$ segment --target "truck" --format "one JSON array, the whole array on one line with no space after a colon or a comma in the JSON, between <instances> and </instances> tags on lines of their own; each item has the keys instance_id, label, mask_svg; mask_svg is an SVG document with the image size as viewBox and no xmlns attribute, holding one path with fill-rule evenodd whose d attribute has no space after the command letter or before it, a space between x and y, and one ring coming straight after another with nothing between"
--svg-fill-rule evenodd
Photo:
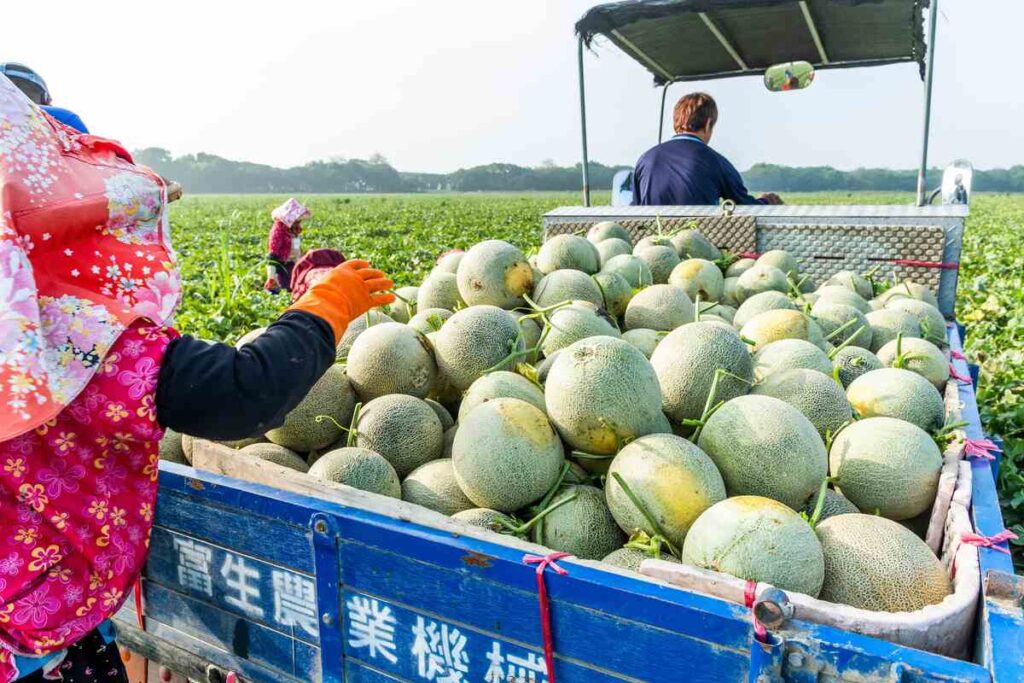
<instances>
[{"instance_id":1,"label":"truck","mask_svg":"<svg viewBox=\"0 0 1024 683\"><path fill-rule=\"evenodd\" d=\"M785 248L819 281L842 269L875 269L887 276L913 279L931 288L946 319L952 377L945 391L946 409L963 420L962 436L947 451L926 538L953 578L954 592L947 600L914 613L867 613L687 566L646 559L639 574L558 554L515 538L478 530L414 505L320 481L211 442L194 443L190 465L162 462L150 560L117 620L120 641L139 662L196 681L458 682L523 683L642 681L795 681L1006 682L1024 680L1024 579L1014 575L996 490L999 451L985 436L976 401L977 370L963 355L965 328L955 322L957 268L969 205L952 184L941 205L930 205L925 186L928 109L916 206L590 206L583 73L585 50L599 34L635 58L664 89L678 81L763 75L770 84L780 64L808 84L815 69L915 62L921 65L930 91L932 55L923 39L926 0L644 0L595 6L578 22L584 189L583 206L558 208L543 217L544 235L579 231L600 221L614 220L638 237L663 229L697 228L715 244L741 254ZM933 45L937 0L930 0L929 34ZM960 184L969 183L969 165L959 164Z\"/></svg>"}]
</instances>

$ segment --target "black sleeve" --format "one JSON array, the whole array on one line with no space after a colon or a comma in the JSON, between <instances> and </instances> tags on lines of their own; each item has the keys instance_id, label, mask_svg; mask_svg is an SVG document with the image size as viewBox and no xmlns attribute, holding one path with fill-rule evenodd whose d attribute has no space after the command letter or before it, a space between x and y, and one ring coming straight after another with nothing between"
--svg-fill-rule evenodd
<instances>
[{"instance_id":1,"label":"black sleeve","mask_svg":"<svg viewBox=\"0 0 1024 683\"><path fill-rule=\"evenodd\" d=\"M219 343L213 344L187 336L172 341L169 345L160 371L156 396L158 421L165 427L194 436L218 440L239 439L260 434L279 425L335 360L334 334L327 322L315 315L294 310L284 314L253 341L238 349Z\"/></svg>"}]
</instances>

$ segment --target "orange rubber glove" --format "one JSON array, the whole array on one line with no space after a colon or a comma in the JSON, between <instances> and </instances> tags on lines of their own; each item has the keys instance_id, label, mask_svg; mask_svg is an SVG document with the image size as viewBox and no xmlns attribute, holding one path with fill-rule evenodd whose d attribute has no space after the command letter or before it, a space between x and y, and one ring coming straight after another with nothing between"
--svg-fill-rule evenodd
<instances>
[{"instance_id":1,"label":"orange rubber glove","mask_svg":"<svg viewBox=\"0 0 1024 683\"><path fill-rule=\"evenodd\" d=\"M314 285L287 310L303 311L316 315L326 321L333 329L336 345L349 324L373 307L389 304L395 301L395 295L386 291L394 288L394 283L382 271L371 268L369 262L362 260L349 260L333 268L330 272Z\"/></svg>"}]
</instances>

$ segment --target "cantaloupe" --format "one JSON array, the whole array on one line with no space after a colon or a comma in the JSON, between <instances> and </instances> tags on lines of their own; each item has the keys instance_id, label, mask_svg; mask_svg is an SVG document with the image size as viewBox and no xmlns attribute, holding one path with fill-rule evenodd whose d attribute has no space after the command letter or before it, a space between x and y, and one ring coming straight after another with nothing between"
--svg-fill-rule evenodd
<instances>
[{"instance_id":1,"label":"cantaloupe","mask_svg":"<svg viewBox=\"0 0 1024 683\"><path fill-rule=\"evenodd\" d=\"M737 300L736 289L739 277L726 277L723 283L723 288L722 303L732 306L738 306L740 302Z\"/></svg>"},{"instance_id":2,"label":"cantaloupe","mask_svg":"<svg viewBox=\"0 0 1024 683\"><path fill-rule=\"evenodd\" d=\"M635 346L649 359L653 353L663 336L658 331L644 328L638 328L623 332L621 338Z\"/></svg>"},{"instance_id":3,"label":"cantaloupe","mask_svg":"<svg viewBox=\"0 0 1024 683\"><path fill-rule=\"evenodd\" d=\"M931 508L935 498L942 461L940 450L928 433L911 423L889 417L870 417L851 424L835 438L830 453L830 469L836 488L862 511L878 514L897 521L912 518Z\"/></svg>"},{"instance_id":4,"label":"cantaloupe","mask_svg":"<svg viewBox=\"0 0 1024 683\"><path fill-rule=\"evenodd\" d=\"M451 414L445 407L435 400L427 398L425 401L434 411L441 423L443 430L447 430L456 424Z\"/></svg>"},{"instance_id":5,"label":"cantaloupe","mask_svg":"<svg viewBox=\"0 0 1024 683\"><path fill-rule=\"evenodd\" d=\"M282 425L265 433L269 441L297 452L307 452L311 450L324 448L335 442L343 432L337 425L348 425L351 420L356 398L343 366L333 364L314 385L303 399L286 417ZM316 419L320 416L326 416L331 419Z\"/></svg>"},{"instance_id":6,"label":"cantaloupe","mask_svg":"<svg viewBox=\"0 0 1024 683\"><path fill-rule=\"evenodd\" d=\"M425 335L435 332L441 328L446 320L453 315L453 311L447 309L437 308L427 308L429 309L420 310L411 318L407 324L412 328Z\"/></svg>"},{"instance_id":7,"label":"cantaloupe","mask_svg":"<svg viewBox=\"0 0 1024 683\"><path fill-rule=\"evenodd\" d=\"M865 348L852 346L848 346L838 350L832 358L833 370L838 370L839 380L846 389L855 379L868 372L884 367L875 354Z\"/></svg>"},{"instance_id":8,"label":"cantaloupe","mask_svg":"<svg viewBox=\"0 0 1024 683\"><path fill-rule=\"evenodd\" d=\"M544 413L529 403L515 398L497 398L475 408L460 423L453 445L453 464L459 487L477 506L507 512L518 510L540 499L557 481L564 459L561 441Z\"/></svg>"},{"instance_id":9,"label":"cantaloupe","mask_svg":"<svg viewBox=\"0 0 1024 683\"><path fill-rule=\"evenodd\" d=\"M301 472L307 472L309 468L305 459L290 449L271 443L257 443L241 448L239 452L291 469Z\"/></svg>"},{"instance_id":10,"label":"cantaloupe","mask_svg":"<svg viewBox=\"0 0 1024 683\"><path fill-rule=\"evenodd\" d=\"M705 322L697 322L683 325L670 332L662 339L651 357L651 364L655 371L661 390L664 412L672 419L679 422L701 418L717 374L720 374L712 404L746 394L754 380L753 361L745 343L726 326Z\"/></svg>"},{"instance_id":11,"label":"cantaloupe","mask_svg":"<svg viewBox=\"0 0 1024 683\"><path fill-rule=\"evenodd\" d=\"M192 464L193 450L196 438L186 434L181 434L181 443L182 453L186 462Z\"/></svg>"},{"instance_id":12,"label":"cantaloupe","mask_svg":"<svg viewBox=\"0 0 1024 683\"><path fill-rule=\"evenodd\" d=\"M927 340L918 338L909 338L890 341L878 351L877 356L880 362L887 367L892 367L899 361L902 368L917 373L932 383L939 391L943 391L950 376L949 369L949 364L943 352L936 346ZM914 302L927 306L923 302Z\"/></svg>"},{"instance_id":13,"label":"cantaloupe","mask_svg":"<svg viewBox=\"0 0 1024 683\"><path fill-rule=\"evenodd\" d=\"M453 250L440 257L434 267L432 272L444 272L454 274L457 272L458 266L465 254L463 250Z\"/></svg>"},{"instance_id":14,"label":"cantaloupe","mask_svg":"<svg viewBox=\"0 0 1024 683\"><path fill-rule=\"evenodd\" d=\"M870 350L876 353L886 344L901 335L905 338L917 337L921 336L920 326L916 317L904 311L893 309L882 309L869 312L865 316L871 327L872 339Z\"/></svg>"},{"instance_id":15,"label":"cantaloupe","mask_svg":"<svg viewBox=\"0 0 1024 683\"><path fill-rule=\"evenodd\" d=\"M951 592L950 581L942 564L935 556L925 542L896 522L869 514L846 514L833 517L819 524L816 529L824 553L825 577L819 598L831 602L873 611L914 612L926 606L939 603Z\"/></svg>"},{"instance_id":16,"label":"cantaloupe","mask_svg":"<svg viewBox=\"0 0 1024 683\"><path fill-rule=\"evenodd\" d=\"M458 419L460 423L465 421L467 415L475 408L497 398L517 398L531 404L543 412L546 411L542 389L526 378L516 373L507 371L496 371L482 376L475 381L464 394L459 411Z\"/></svg>"},{"instance_id":17,"label":"cantaloupe","mask_svg":"<svg viewBox=\"0 0 1024 683\"><path fill-rule=\"evenodd\" d=\"M550 355L582 339L598 336L620 337L620 332L614 322L603 309L599 309L589 302L578 301L558 309L548 316L551 326L542 344L542 349L545 355Z\"/></svg>"},{"instance_id":18,"label":"cantaloupe","mask_svg":"<svg viewBox=\"0 0 1024 683\"><path fill-rule=\"evenodd\" d=\"M266 331L267 327L259 327L248 332L238 339L235 344L235 349L240 349L244 346L252 341Z\"/></svg>"},{"instance_id":19,"label":"cantaloupe","mask_svg":"<svg viewBox=\"0 0 1024 683\"><path fill-rule=\"evenodd\" d=\"M189 462L186 458L182 446L182 435L174 430L168 428L165 431L159 443L159 459L180 464L186 464Z\"/></svg>"},{"instance_id":20,"label":"cantaloupe","mask_svg":"<svg viewBox=\"0 0 1024 683\"><path fill-rule=\"evenodd\" d=\"M862 418L881 416L895 418L909 422L929 432L939 429L944 421L944 406L942 397L931 382L910 370L891 368L883 368L869 372L854 380L847 389L847 397L856 413Z\"/></svg>"},{"instance_id":21,"label":"cantaloupe","mask_svg":"<svg viewBox=\"0 0 1024 683\"><path fill-rule=\"evenodd\" d=\"M486 240L475 245L468 250L458 266L457 277L458 292L468 306L489 305L507 309L516 308L524 303L523 295L532 292L535 283L533 269L522 252L515 246L500 240ZM590 246L585 240L580 240Z\"/></svg>"},{"instance_id":22,"label":"cantaloupe","mask_svg":"<svg viewBox=\"0 0 1024 683\"><path fill-rule=\"evenodd\" d=\"M832 363L825 352L815 345L800 339L783 339L768 344L755 353L753 358L754 366L754 376L758 381L762 381L774 374L793 369L800 368L819 372L830 376L832 372Z\"/></svg>"},{"instance_id":23,"label":"cantaloupe","mask_svg":"<svg viewBox=\"0 0 1024 683\"><path fill-rule=\"evenodd\" d=\"M401 498L402 490L398 475L390 463L379 454L369 449L358 447L345 447L326 452L309 467L309 475L325 481L344 484L357 489L395 498Z\"/></svg>"},{"instance_id":24,"label":"cantaloupe","mask_svg":"<svg viewBox=\"0 0 1024 683\"><path fill-rule=\"evenodd\" d=\"M684 229L674 234L671 239L671 243L675 248L680 258L698 258L715 261L722 257L721 251L708 240L698 229Z\"/></svg>"},{"instance_id":25,"label":"cantaloupe","mask_svg":"<svg viewBox=\"0 0 1024 683\"><path fill-rule=\"evenodd\" d=\"M611 272L599 272L592 277L594 281L598 286L603 296L603 307L614 319L623 316L628 305L633 296L633 289L625 279L617 273Z\"/></svg>"},{"instance_id":26,"label":"cantaloupe","mask_svg":"<svg viewBox=\"0 0 1024 683\"><path fill-rule=\"evenodd\" d=\"M587 233L587 239L596 244L612 239L618 239L632 244L632 237L630 232L614 221L601 221L591 226Z\"/></svg>"},{"instance_id":27,"label":"cantaloupe","mask_svg":"<svg viewBox=\"0 0 1024 683\"><path fill-rule=\"evenodd\" d=\"M897 297L889 300L885 305L886 309L902 311L916 318L923 338L942 348L947 344L946 335L946 322L941 312L934 306L926 302L906 297Z\"/></svg>"},{"instance_id":28,"label":"cantaloupe","mask_svg":"<svg viewBox=\"0 0 1024 683\"><path fill-rule=\"evenodd\" d=\"M810 312L812 319L818 324L827 340L834 345L841 345L849 341L849 345L866 348L870 347L873 335L870 325L862 312L850 305L823 300L815 303Z\"/></svg>"},{"instance_id":29,"label":"cantaloupe","mask_svg":"<svg viewBox=\"0 0 1024 683\"><path fill-rule=\"evenodd\" d=\"M775 309L756 315L742 326L741 335L754 343L752 348L755 352L776 341L784 339L802 339L820 347L824 347L824 339L820 327L808 316L799 311L780 309Z\"/></svg>"},{"instance_id":30,"label":"cantaloupe","mask_svg":"<svg viewBox=\"0 0 1024 683\"><path fill-rule=\"evenodd\" d=\"M533 301L540 307L549 307L559 303L576 300L588 301L597 306L603 306L604 303L600 287L589 275L579 270L562 269L549 272L535 287L532 294Z\"/></svg>"},{"instance_id":31,"label":"cantaloupe","mask_svg":"<svg viewBox=\"0 0 1024 683\"><path fill-rule=\"evenodd\" d=\"M671 427L661 410L661 392L653 367L641 352L629 343L610 336L598 336L581 340L562 350L549 371L545 382L545 400L549 415L561 435L574 449L595 454L614 454L623 444L646 434L669 432Z\"/></svg>"},{"instance_id":32,"label":"cantaloupe","mask_svg":"<svg viewBox=\"0 0 1024 683\"><path fill-rule=\"evenodd\" d=\"M732 322L737 328L741 328L748 322L758 315L773 310L799 310L797 304L784 293L772 290L756 294L748 298L740 304L735 313Z\"/></svg>"},{"instance_id":33,"label":"cantaloupe","mask_svg":"<svg viewBox=\"0 0 1024 683\"><path fill-rule=\"evenodd\" d=\"M753 266L740 275L737 282L735 295L737 300L741 303L755 294L768 291L776 291L784 293L789 292L789 283L786 273L773 265L758 263Z\"/></svg>"},{"instance_id":34,"label":"cantaloupe","mask_svg":"<svg viewBox=\"0 0 1024 683\"><path fill-rule=\"evenodd\" d=\"M439 365L438 367L437 378L431 391L429 397L446 407L450 411L457 411L458 405L461 400L462 391L455 387L452 383L450 379ZM435 362L437 359L436 345L439 332L431 332L426 336L435 353Z\"/></svg>"},{"instance_id":35,"label":"cantaloupe","mask_svg":"<svg viewBox=\"0 0 1024 683\"><path fill-rule=\"evenodd\" d=\"M464 391L480 376L490 369L506 369L512 366L512 360L507 360L512 350L521 351L525 348L518 323L510 313L494 306L480 305L466 308L455 313L436 334L434 341L435 356L439 371L457 390Z\"/></svg>"},{"instance_id":36,"label":"cantaloupe","mask_svg":"<svg viewBox=\"0 0 1024 683\"><path fill-rule=\"evenodd\" d=\"M686 439L670 434L653 434L639 438L622 448L610 464L605 486L605 496L611 513L623 531L630 535L640 529L651 536L663 532L666 539L679 548L693 523L706 509L725 498L726 490L721 476L708 455ZM659 527L653 527L619 482L619 476Z\"/></svg>"},{"instance_id":37,"label":"cantaloupe","mask_svg":"<svg viewBox=\"0 0 1024 683\"><path fill-rule=\"evenodd\" d=\"M661 246L673 248L671 238L661 235L648 235L635 242L633 253L635 255L639 255L640 251L655 246Z\"/></svg>"},{"instance_id":38,"label":"cantaloupe","mask_svg":"<svg viewBox=\"0 0 1024 683\"><path fill-rule=\"evenodd\" d=\"M863 298L853 290L842 285L827 285L821 287L815 291L816 299L815 304L822 302L852 306L861 312L865 314L871 311L871 307L868 301Z\"/></svg>"},{"instance_id":39,"label":"cantaloupe","mask_svg":"<svg viewBox=\"0 0 1024 683\"><path fill-rule=\"evenodd\" d=\"M695 300L698 296L702 302L717 302L721 300L724 292L724 279L720 269L713 262L703 259L687 259L680 262L671 272L667 282L683 289L691 299Z\"/></svg>"},{"instance_id":40,"label":"cantaloupe","mask_svg":"<svg viewBox=\"0 0 1024 683\"><path fill-rule=\"evenodd\" d=\"M336 359L341 360L346 359L356 338L369 328L380 324L394 322L394 320L377 309L373 309L351 321L345 329L337 346L336 353Z\"/></svg>"},{"instance_id":41,"label":"cantaloupe","mask_svg":"<svg viewBox=\"0 0 1024 683\"><path fill-rule=\"evenodd\" d=\"M356 445L380 454L394 467L400 479L421 465L441 456L443 444L443 432L441 422L431 407L423 399L401 394L378 397L362 406L356 426Z\"/></svg>"},{"instance_id":42,"label":"cantaloupe","mask_svg":"<svg viewBox=\"0 0 1024 683\"><path fill-rule=\"evenodd\" d=\"M570 269L581 271L587 274L594 274L599 268L599 254L593 242L576 235L566 234L560 234L552 237L543 243L537 257L537 267L543 274L549 274L557 270Z\"/></svg>"},{"instance_id":43,"label":"cantaloupe","mask_svg":"<svg viewBox=\"0 0 1024 683\"><path fill-rule=\"evenodd\" d=\"M626 309L624 320L626 329L644 328L665 331L673 330L683 324L694 321L695 307L684 291L672 285L660 284L646 288L634 295Z\"/></svg>"},{"instance_id":44,"label":"cantaloupe","mask_svg":"<svg viewBox=\"0 0 1024 683\"><path fill-rule=\"evenodd\" d=\"M882 303L886 305L891 301L897 298L911 298L925 302L938 309L938 302L935 295L929 287L908 280L900 283L883 292L879 297Z\"/></svg>"},{"instance_id":45,"label":"cantaloupe","mask_svg":"<svg viewBox=\"0 0 1024 683\"><path fill-rule=\"evenodd\" d=\"M783 590L802 593L813 597L818 595L824 581L825 563L821 545L811 526L792 509L772 499L750 495L743 495L724 500L710 507L693 524L682 548L682 563L728 574L751 581L768 583Z\"/></svg>"},{"instance_id":46,"label":"cantaloupe","mask_svg":"<svg viewBox=\"0 0 1024 683\"><path fill-rule=\"evenodd\" d=\"M600 266L603 270L609 260L620 255L632 255L632 245L628 242L624 240L616 238L609 238L595 244L598 252Z\"/></svg>"},{"instance_id":47,"label":"cantaloupe","mask_svg":"<svg viewBox=\"0 0 1024 683\"><path fill-rule=\"evenodd\" d=\"M424 464L410 473L401 483L401 499L449 516L476 507L465 495L459 487L455 477L453 464L451 458L441 458Z\"/></svg>"},{"instance_id":48,"label":"cantaloupe","mask_svg":"<svg viewBox=\"0 0 1024 683\"><path fill-rule=\"evenodd\" d=\"M783 250L776 249L770 250L762 254L757 258L755 263L764 266L774 266L783 272L789 277L795 280L799 276L800 270L799 264L795 257Z\"/></svg>"},{"instance_id":49,"label":"cantaloupe","mask_svg":"<svg viewBox=\"0 0 1024 683\"><path fill-rule=\"evenodd\" d=\"M420 285L417 295L417 311L423 312L427 309L438 308L453 311L465 305L458 288L457 275L443 271L433 271Z\"/></svg>"},{"instance_id":50,"label":"cantaloupe","mask_svg":"<svg viewBox=\"0 0 1024 683\"><path fill-rule=\"evenodd\" d=\"M507 514L486 508L472 508L451 515L452 519L474 527L480 528L497 533L507 533L507 527L517 525L516 521Z\"/></svg>"},{"instance_id":51,"label":"cantaloupe","mask_svg":"<svg viewBox=\"0 0 1024 683\"><path fill-rule=\"evenodd\" d=\"M437 368L433 351L424 335L407 325L396 322L372 326L355 340L349 353L346 368L349 380L361 400L365 402L387 394L407 394L421 398L426 397L434 385L437 377Z\"/></svg>"},{"instance_id":52,"label":"cantaloupe","mask_svg":"<svg viewBox=\"0 0 1024 683\"><path fill-rule=\"evenodd\" d=\"M458 426L457 424L445 430L443 438L442 458L452 458L452 449L456 433L457 433Z\"/></svg>"},{"instance_id":53,"label":"cantaloupe","mask_svg":"<svg viewBox=\"0 0 1024 683\"><path fill-rule=\"evenodd\" d=\"M649 266L637 256L630 255L621 255L613 257L606 262L602 269L607 272L614 272L620 275L634 288L646 287L653 284L653 277Z\"/></svg>"},{"instance_id":54,"label":"cantaloupe","mask_svg":"<svg viewBox=\"0 0 1024 683\"><path fill-rule=\"evenodd\" d=\"M587 485L568 485L551 500L551 505L556 505L570 499L549 513L535 525L532 531L533 541L552 550L570 553L578 558L598 560L620 547L626 540L626 536L620 529L609 510L602 489Z\"/></svg>"},{"instance_id":55,"label":"cantaloupe","mask_svg":"<svg viewBox=\"0 0 1024 683\"><path fill-rule=\"evenodd\" d=\"M710 314L718 317L732 325L734 320L737 309L729 305L721 303L716 303L706 307L703 303L701 306L702 314Z\"/></svg>"},{"instance_id":56,"label":"cantaloupe","mask_svg":"<svg viewBox=\"0 0 1024 683\"><path fill-rule=\"evenodd\" d=\"M832 285L843 286L853 291L866 301L870 300L874 295L871 283L863 276L855 272L847 270L843 270L836 273L823 284L827 286Z\"/></svg>"},{"instance_id":57,"label":"cantaloupe","mask_svg":"<svg viewBox=\"0 0 1024 683\"><path fill-rule=\"evenodd\" d=\"M826 489L824 493L824 500L821 511L818 517L818 523L829 518L842 514L855 514L861 512L856 506L840 493L832 489ZM816 509L818 499L817 494L811 496L802 511L811 519Z\"/></svg>"},{"instance_id":58,"label":"cantaloupe","mask_svg":"<svg viewBox=\"0 0 1024 683\"><path fill-rule=\"evenodd\" d=\"M794 407L779 399L758 395L746 395L728 401L709 418L700 433L697 445L710 456L722 474L729 495L755 495L776 499L797 511L820 486L827 473L827 458L824 445L814 425Z\"/></svg>"},{"instance_id":59,"label":"cantaloupe","mask_svg":"<svg viewBox=\"0 0 1024 683\"><path fill-rule=\"evenodd\" d=\"M744 272L752 267L756 264L756 260L752 258L739 258L727 267L724 274L726 278L737 278Z\"/></svg>"},{"instance_id":60,"label":"cantaloupe","mask_svg":"<svg viewBox=\"0 0 1024 683\"><path fill-rule=\"evenodd\" d=\"M751 394L770 396L782 400L796 408L812 422L824 442L830 433L835 434L844 425L852 421L852 409L846 397L844 389L829 376L818 371L798 368L773 373L753 387Z\"/></svg>"},{"instance_id":61,"label":"cantaloupe","mask_svg":"<svg viewBox=\"0 0 1024 683\"><path fill-rule=\"evenodd\" d=\"M655 284L662 284L667 283L669 277L674 268L680 263L679 257L671 246L656 246L647 247L639 251L634 252L636 256L646 263L650 270Z\"/></svg>"},{"instance_id":62,"label":"cantaloupe","mask_svg":"<svg viewBox=\"0 0 1024 683\"><path fill-rule=\"evenodd\" d=\"M415 315L418 295L418 287L414 286L405 286L396 289L396 301L390 305L390 317L397 322L405 324Z\"/></svg>"},{"instance_id":63,"label":"cantaloupe","mask_svg":"<svg viewBox=\"0 0 1024 683\"><path fill-rule=\"evenodd\" d=\"M616 550L601 559L602 563L607 564L635 572L639 572L642 562L647 559L652 559L651 555L642 550L634 548L623 547ZM669 554L662 552L657 559L669 562L679 563L679 560Z\"/></svg>"}]
</instances>

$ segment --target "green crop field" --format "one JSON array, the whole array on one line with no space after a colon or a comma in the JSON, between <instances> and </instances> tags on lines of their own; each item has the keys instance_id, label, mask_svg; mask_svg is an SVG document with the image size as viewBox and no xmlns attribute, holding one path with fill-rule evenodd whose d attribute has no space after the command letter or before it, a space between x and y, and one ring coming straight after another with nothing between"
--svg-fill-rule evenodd
<instances>
[{"instance_id":1,"label":"green crop field","mask_svg":"<svg viewBox=\"0 0 1024 683\"><path fill-rule=\"evenodd\" d=\"M975 197L967 227L959 289L958 317L968 325L967 353L982 366L979 401L989 431L1007 441L1000 482L1007 524L1024 538L1024 240L1024 195L980 195ZM314 215L305 225L302 247L333 247L368 260L390 273L398 285L417 284L432 266L437 255L451 248L465 248L485 238L503 238L529 251L538 244L542 214L553 207L579 203L576 194L317 196L305 198ZM270 210L283 200L280 196L188 196L172 207L172 239L180 257L186 294L176 321L181 332L231 342L246 331L270 321L290 302L285 295L272 296L261 291ZM910 195L840 194L787 195L793 203L910 203Z\"/></svg>"}]
</instances>

